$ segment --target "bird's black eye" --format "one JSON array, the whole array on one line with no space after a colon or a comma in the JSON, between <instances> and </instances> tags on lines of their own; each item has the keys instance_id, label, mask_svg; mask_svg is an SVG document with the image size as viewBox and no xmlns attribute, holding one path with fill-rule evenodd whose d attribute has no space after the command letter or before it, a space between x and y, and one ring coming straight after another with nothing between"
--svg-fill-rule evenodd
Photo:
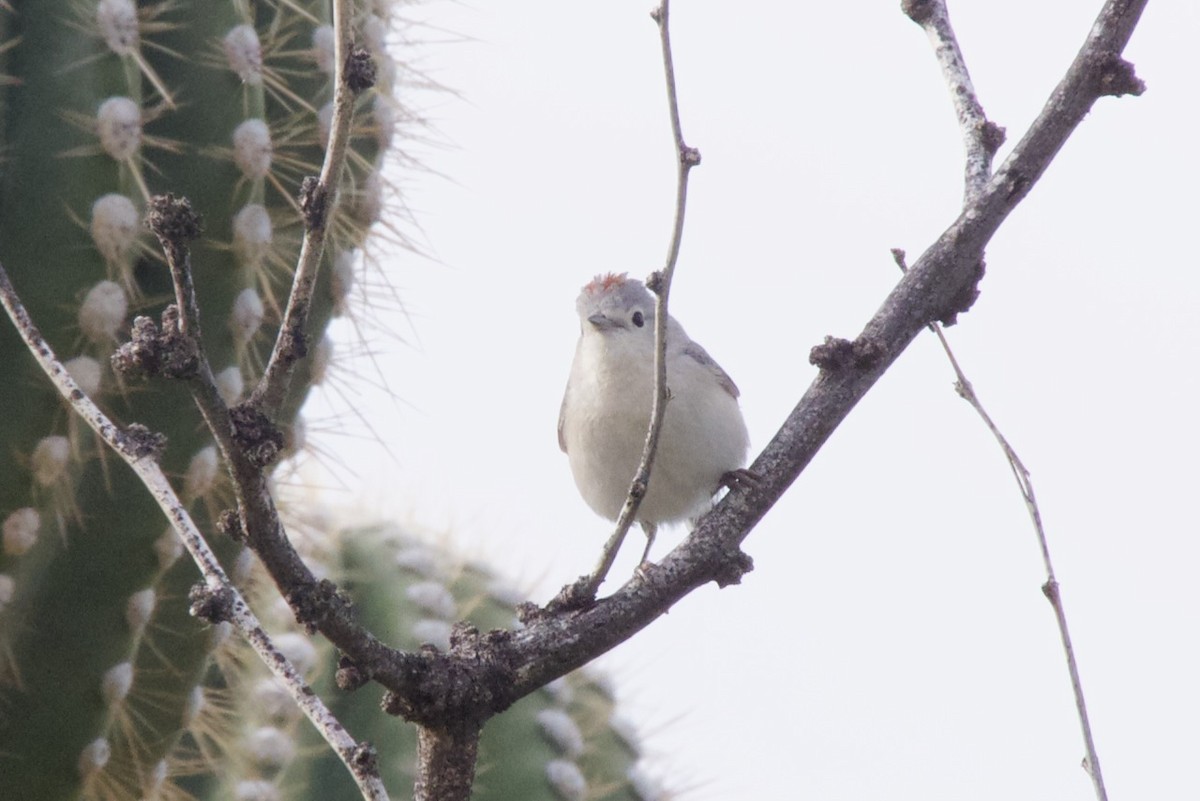
<instances>
[{"instance_id":1,"label":"bird's black eye","mask_svg":"<svg viewBox=\"0 0 1200 801\"><path fill-rule=\"evenodd\" d=\"M644 323L644 314L640 311L635 311L632 315L632 321L635 326L639 327L643 327Z\"/></svg>"}]
</instances>

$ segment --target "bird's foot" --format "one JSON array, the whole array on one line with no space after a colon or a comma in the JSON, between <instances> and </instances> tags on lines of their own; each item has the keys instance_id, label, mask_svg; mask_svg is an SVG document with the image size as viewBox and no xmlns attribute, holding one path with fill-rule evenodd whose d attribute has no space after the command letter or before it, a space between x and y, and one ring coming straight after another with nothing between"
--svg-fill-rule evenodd
<instances>
[{"instance_id":1,"label":"bird's foot","mask_svg":"<svg viewBox=\"0 0 1200 801\"><path fill-rule=\"evenodd\" d=\"M656 563L650 561L644 558L635 568L634 575L644 581L649 580L649 571L657 567Z\"/></svg>"},{"instance_id":2,"label":"bird's foot","mask_svg":"<svg viewBox=\"0 0 1200 801\"><path fill-rule=\"evenodd\" d=\"M741 489L754 490L760 486L763 480L760 475L746 468L740 468L740 469L729 471L725 473L720 477L719 484L733 491Z\"/></svg>"}]
</instances>

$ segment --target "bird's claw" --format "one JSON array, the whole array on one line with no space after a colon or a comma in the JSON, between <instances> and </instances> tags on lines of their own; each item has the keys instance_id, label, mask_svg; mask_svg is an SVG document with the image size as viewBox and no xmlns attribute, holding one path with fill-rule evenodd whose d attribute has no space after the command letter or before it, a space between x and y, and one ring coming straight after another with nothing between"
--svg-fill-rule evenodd
<instances>
[{"instance_id":1,"label":"bird's claw","mask_svg":"<svg viewBox=\"0 0 1200 801\"><path fill-rule=\"evenodd\" d=\"M740 489L755 490L761 486L763 479L760 475L746 468L741 468L724 473L719 480L720 485L725 487L732 491L736 491Z\"/></svg>"}]
</instances>

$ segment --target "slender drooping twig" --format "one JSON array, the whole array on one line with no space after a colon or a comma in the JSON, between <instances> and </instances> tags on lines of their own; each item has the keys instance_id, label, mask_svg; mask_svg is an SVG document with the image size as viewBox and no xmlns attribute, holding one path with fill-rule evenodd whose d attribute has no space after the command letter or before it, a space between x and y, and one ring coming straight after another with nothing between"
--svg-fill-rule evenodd
<instances>
[{"instance_id":1,"label":"slender drooping twig","mask_svg":"<svg viewBox=\"0 0 1200 801\"><path fill-rule=\"evenodd\" d=\"M305 216L305 232L286 309L267 367L252 395L266 415L274 417L287 394L295 364L305 354L307 318L325 245L328 223L332 218L349 142L356 95L369 86L353 67L365 54L353 46L352 0L333 0L335 87L330 133L320 174L316 180L307 179L302 189L301 206Z\"/></svg>"},{"instance_id":2,"label":"slender drooping twig","mask_svg":"<svg viewBox=\"0 0 1200 801\"><path fill-rule=\"evenodd\" d=\"M687 145L683 137L680 119L669 30L669 0L664 0L651 14L659 29L671 125L677 159L677 181L674 222L665 265L648 283L656 293L654 370L655 376L650 421L640 462L613 533L603 548L601 558L591 575L568 587L561 598L570 598L574 603L591 601L610 570L623 541L633 523L642 499L647 490L669 397L666 379L666 346L669 294L681 244L686 208L688 180L691 169L702 162L699 150Z\"/></svg>"},{"instance_id":3,"label":"slender drooping twig","mask_svg":"<svg viewBox=\"0 0 1200 801\"><path fill-rule=\"evenodd\" d=\"M1065 654L1074 699L1086 749L1085 768L1092 779L1098 801L1107 801L1107 794L1091 727L1077 662L1068 627L1059 587L1053 568L1046 535L1030 472L1025 466L1014 449L985 409L952 350L942 327L936 321L928 327L937 337L956 375L955 390L974 409L1001 447L1020 492L1035 531L1048 580L1042 585L1042 591L1052 605ZM907 270L904 251L893 248L893 257L902 271Z\"/></svg>"},{"instance_id":4,"label":"slender drooping twig","mask_svg":"<svg viewBox=\"0 0 1200 801\"><path fill-rule=\"evenodd\" d=\"M388 796L372 760L364 757L370 748L357 743L305 683L295 668L275 646L241 595L229 580L218 560L173 489L156 458L163 443L160 437L144 428L133 426L123 430L113 423L76 384L32 321L16 293L4 268L0 264L0 300L26 345L60 393L84 420L131 468L147 488L165 514L203 575L206 590L203 615L213 622L228 621L239 631L346 765L366 800L386 801Z\"/></svg>"},{"instance_id":5,"label":"slender drooping twig","mask_svg":"<svg viewBox=\"0 0 1200 801\"><path fill-rule=\"evenodd\" d=\"M1096 749L1077 663L1058 584L1052 564L1047 538L1030 473L1006 438L986 411L956 359L942 330L934 323L934 329L956 375L955 390L978 414L1001 447L1024 501L1038 541L1047 577L1041 589L1053 607L1067 663L1074 698L1085 744L1087 757L1085 767L1093 782L1098 801L1107 801L1107 794Z\"/></svg>"},{"instance_id":6,"label":"slender drooping twig","mask_svg":"<svg viewBox=\"0 0 1200 801\"><path fill-rule=\"evenodd\" d=\"M1087 757L1085 767L1093 782L1098 801L1107 801L1107 793L1094 740L1078 667L1058 584L1052 564L1047 538L1030 473L1006 438L984 408L972 385L963 372L940 326L934 323L931 327L939 339L956 375L955 390L975 410L1001 447L1024 501L1038 541L1047 577L1041 589L1053 607L1067 663L1074 698L1085 744Z\"/></svg>"}]
</instances>

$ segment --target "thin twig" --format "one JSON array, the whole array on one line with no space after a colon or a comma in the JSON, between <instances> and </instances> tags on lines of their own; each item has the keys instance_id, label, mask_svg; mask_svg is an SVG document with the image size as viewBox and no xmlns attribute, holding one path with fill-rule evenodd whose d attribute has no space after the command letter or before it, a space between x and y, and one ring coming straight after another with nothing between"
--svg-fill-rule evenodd
<instances>
[{"instance_id":1,"label":"thin twig","mask_svg":"<svg viewBox=\"0 0 1200 801\"><path fill-rule=\"evenodd\" d=\"M179 332L199 344L202 340L199 312L191 269L190 253L186 243L198 237L201 232L201 221L186 198L178 198L168 194L154 196L150 200L146 223L158 240L165 256L175 291L176 306L179 311L178 326Z\"/></svg>"},{"instance_id":2,"label":"thin twig","mask_svg":"<svg viewBox=\"0 0 1200 801\"><path fill-rule=\"evenodd\" d=\"M972 385L963 372L940 326L935 323L931 327L937 336L956 374L955 390L978 414L993 435L1003 451L1022 496L1039 544L1047 577L1042 589L1053 608L1065 654L1075 702L1087 753L1086 770L1092 778L1098 801L1107 801L1107 794L1102 775L1099 758L1095 746L1084 694L1059 588L1053 568L1046 534L1030 473L1006 438L983 407Z\"/></svg>"},{"instance_id":3,"label":"thin twig","mask_svg":"<svg viewBox=\"0 0 1200 801\"><path fill-rule=\"evenodd\" d=\"M583 581L568 588L567 596L575 601L594 599L600 585L604 581L631 526L648 486L669 397L667 382L666 357L669 294L681 244L686 208L688 180L691 169L702 162L699 150L687 145L682 135L669 30L669 0L662 0L661 5L650 13L659 29L671 124L677 160L677 184L674 222L665 266L649 283L656 294L655 345L654 362L655 378L650 420L641 460L613 533L603 548L601 558L593 573Z\"/></svg>"},{"instance_id":4,"label":"thin twig","mask_svg":"<svg viewBox=\"0 0 1200 801\"><path fill-rule=\"evenodd\" d=\"M1004 129L988 120L976 93L963 56L950 22L945 0L902 0L903 11L923 28L929 38L949 89L962 135L966 153L964 175L964 203L969 203L983 190L991 176L991 163L1005 136Z\"/></svg>"},{"instance_id":5,"label":"thin twig","mask_svg":"<svg viewBox=\"0 0 1200 801\"><path fill-rule=\"evenodd\" d=\"M348 147L357 92L348 79L348 61L353 55L352 0L333 0L335 83L334 104L329 137L322 168L317 181L305 180L302 201L306 215L304 236L284 317L266 369L252 395L269 417L274 417L287 394L295 364L304 354L307 318L324 250L328 225L335 205Z\"/></svg>"},{"instance_id":6,"label":"thin twig","mask_svg":"<svg viewBox=\"0 0 1200 801\"><path fill-rule=\"evenodd\" d=\"M975 410L1001 447L1021 494L1035 531L1047 576L1041 590L1053 607L1065 654L1075 702L1085 744L1086 753L1085 768L1092 779L1098 801L1107 801L1107 794L1095 745L1073 645L1070 637L1058 582L1055 577L1046 535L1030 473L1006 438L986 411L951 348L941 325L934 321L928 327L937 337L956 375L955 390ZM894 248L891 253L902 272L907 270L904 251Z\"/></svg>"},{"instance_id":7,"label":"thin twig","mask_svg":"<svg viewBox=\"0 0 1200 801\"><path fill-rule=\"evenodd\" d=\"M1024 501L1038 540L1047 576L1047 580L1041 588L1053 607L1065 654L1075 702L1087 753L1085 768L1092 779L1098 801L1107 801L1107 794L1102 775L1099 758L1095 746L1084 694L1059 588L1053 568L1047 538L1030 473L1006 438L983 407L971 383L966 377L952 351L941 327L935 322L931 327L937 336L956 374L955 390L979 415L1002 449Z\"/></svg>"},{"instance_id":8,"label":"thin twig","mask_svg":"<svg viewBox=\"0 0 1200 801\"><path fill-rule=\"evenodd\" d=\"M168 518L203 575L206 587L212 597L221 599L220 619L229 621L250 644L266 665L285 686L293 699L347 766L364 796L368 801L385 801L388 797L377 771L364 769L364 747L357 743L305 683L295 668L275 646L241 595L229 580L216 557L173 489L157 461L157 448L162 443L150 432L142 428L121 430L91 401L70 376L32 321L15 291L4 268L0 264L0 300L28 348L60 393L84 420L136 473Z\"/></svg>"},{"instance_id":9,"label":"thin twig","mask_svg":"<svg viewBox=\"0 0 1200 801\"><path fill-rule=\"evenodd\" d=\"M175 325L195 363L194 370L187 374L194 398L209 428L216 437L228 462L232 439L227 406L217 387L210 363L207 358L200 326L200 311L196 297L188 242L198 237L201 231L201 222L187 198L167 194L153 196L149 202L146 224L159 241L168 266L175 294Z\"/></svg>"}]
</instances>

